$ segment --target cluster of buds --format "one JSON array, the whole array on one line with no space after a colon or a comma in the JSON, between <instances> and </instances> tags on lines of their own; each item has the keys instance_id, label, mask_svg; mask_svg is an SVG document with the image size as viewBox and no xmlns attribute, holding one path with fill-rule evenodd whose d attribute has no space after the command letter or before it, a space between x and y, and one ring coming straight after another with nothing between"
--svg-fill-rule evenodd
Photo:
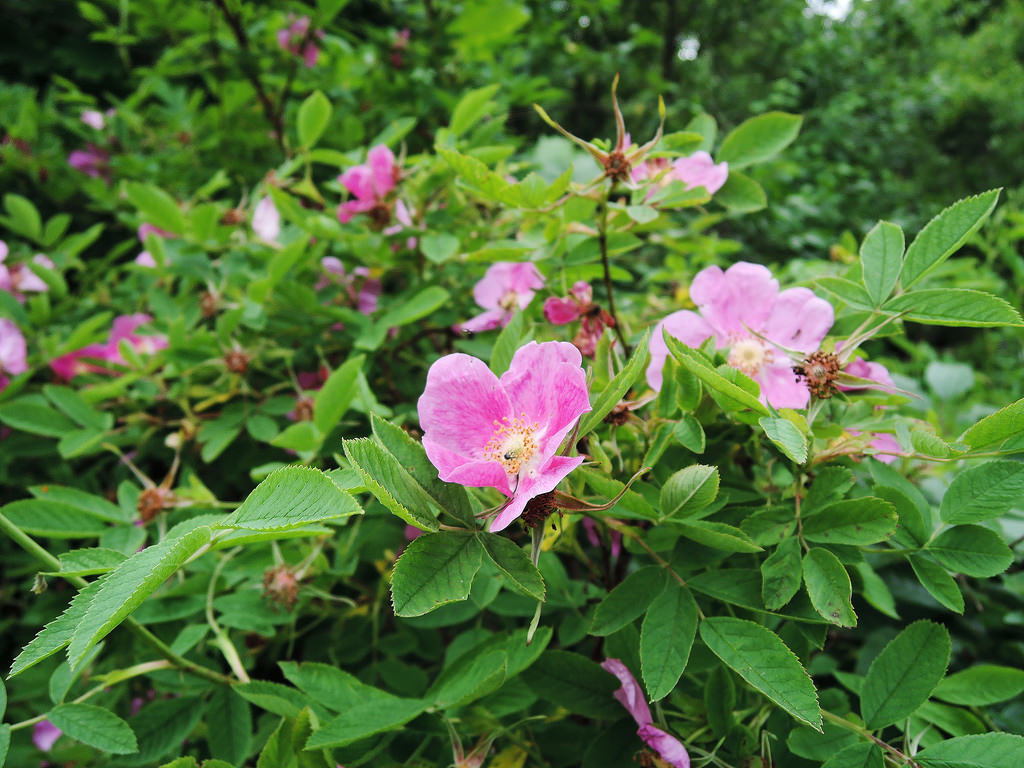
<instances>
[{"instance_id":1,"label":"cluster of buds","mask_svg":"<svg viewBox=\"0 0 1024 768\"><path fill-rule=\"evenodd\" d=\"M626 182L630 180L633 166L641 162L661 139L666 113L663 99L659 95L659 111L660 123L655 135L651 140L640 146L631 146L625 127L623 116L617 100L616 92L619 78L617 73L611 87L613 110L616 126L616 139L612 149L607 151L570 133L555 121L538 104L533 105L545 122L571 141L589 153L603 170L603 175L614 182Z\"/></svg>"}]
</instances>

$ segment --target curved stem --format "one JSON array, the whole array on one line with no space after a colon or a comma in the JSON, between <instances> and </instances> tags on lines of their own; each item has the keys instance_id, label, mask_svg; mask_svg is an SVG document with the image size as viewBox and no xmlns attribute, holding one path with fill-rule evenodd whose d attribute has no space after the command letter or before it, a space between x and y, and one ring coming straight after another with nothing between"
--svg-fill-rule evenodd
<instances>
[{"instance_id":1,"label":"curved stem","mask_svg":"<svg viewBox=\"0 0 1024 768\"><path fill-rule=\"evenodd\" d=\"M229 666L239 680L246 683L250 680L236 649L223 629L216 620L213 613L213 599L216 592L216 585L221 572L226 564L240 551L242 547L238 547L225 554L213 571L207 593L206 606L206 614L207 622L214 634L214 643L222 653Z\"/></svg>"}]
</instances>

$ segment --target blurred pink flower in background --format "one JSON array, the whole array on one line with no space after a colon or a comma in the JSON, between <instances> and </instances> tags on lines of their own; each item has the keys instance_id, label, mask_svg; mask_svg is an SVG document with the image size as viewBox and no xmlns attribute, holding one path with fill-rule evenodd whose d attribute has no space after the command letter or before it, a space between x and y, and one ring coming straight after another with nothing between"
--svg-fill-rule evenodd
<instances>
[{"instance_id":1,"label":"blurred pink flower in background","mask_svg":"<svg viewBox=\"0 0 1024 768\"><path fill-rule=\"evenodd\" d=\"M359 312L366 315L372 314L377 308L382 287L379 279L372 277L369 269L364 266L355 267L351 274L347 273L340 259L328 256L321 259L321 264L326 274L316 286L316 290L321 290L332 282L338 283L346 290L350 303L356 306Z\"/></svg>"},{"instance_id":2,"label":"blurred pink flower in background","mask_svg":"<svg viewBox=\"0 0 1024 768\"><path fill-rule=\"evenodd\" d=\"M391 219L391 208L386 199L395 187L400 173L391 150L386 145L376 145L369 150L366 163L347 168L337 179L345 187L354 198L344 202L339 207L338 214L339 222L348 223L355 214L367 213L376 227L383 228Z\"/></svg>"},{"instance_id":3,"label":"blurred pink flower in background","mask_svg":"<svg viewBox=\"0 0 1024 768\"><path fill-rule=\"evenodd\" d=\"M311 33L309 31L311 20L309 16L304 16L296 18L294 14L289 14L288 18L290 25L277 31L277 40L280 47L292 54L302 57L307 68L312 68L316 64L319 54L319 49L315 42L309 38L315 37L321 39L325 36L323 30L317 30Z\"/></svg>"},{"instance_id":4,"label":"blurred pink flower in background","mask_svg":"<svg viewBox=\"0 0 1024 768\"><path fill-rule=\"evenodd\" d=\"M703 186L709 194L714 194L724 185L728 177L728 162L715 164L710 154L704 151L699 151L689 156L680 158L673 161L667 158L653 158L634 166L631 173L632 181L639 182L655 179L658 187L663 187L675 180L683 182L687 190Z\"/></svg>"},{"instance_id":5,"label":"blurred pink flower in background","mask_svg":"<svg viewBox=\"0 0 1024 768\"><path fill-rule=\"evenodd\" d=\"M151 234L163 238L168 238L172 239L178 237L173 233L169 232L146 222L140 225L137 230L137 235L140 241L145 244L147 237ZM141 266L152 268L157 266L154 258L148 250L144 250L137 255L134 261Z\"/></svg>"},{"instance_id":6,"label":"blurred pink flower in background","mask_svg":"<svg viewBox=\"0 0 1024 768\"><path fill-rule=\"evenodd\" d=\"M27 346L23 335L15 323L5 318L0 318L0 390L6 388L10 381L7 374L18 375L28 370L27 361Z\"/></svg>"},{"instance_id":7,"label":"blurred pink flower in background","mask_svg":"<svg viewBox=\"0 0 1024 768\"><path fill-rule=\"evenodd\" d=\"M601 665L603 669L618 678L622 685L614 694L617 701L623 705L639 726L637 734L643 741L657 753L660 758L674 768L690 768L690 759L685 747L676 738L654 726L652 717L641 688L632 674L621 660L614 658L607 658Z\"/></svg>"},{"instance_id":8,"label":"blurred pink flower in background","mask_svg":"<svg viewBox=\"0 0 1024 768\"><path fill-rule=\"evenodd\" d=\"M536 291L544 287L546 281L531 262L516 263L498 262L489 267L482 279L475 284L473 292L475 302L486 311L473 318L455 326L456 331L476 333L507 325L517 309L525 309L533 298Z\"/></svg>"},{"instance_id":9,"label":"blurred pink flower in background","mask_svg":"<svg viewBox=\"0 0 1024 768\"><path fill-rule=\"evenodd\" d=\"M252 219L252 229L260 239L268 243L277 243L277 239L280 234L281 217L270 196L264 196L255 207Z\"/></svg>"},{"instance_id":10,"label":"blurred pink flower in background","mask_svg":"<svg viewBox=\"0 0 1024 768\"><path fill-rule=\"evenodd\" d=\"M834 311L831 305L806 288L796 287L780 292L778 282L765 266L740 261L723 272L718 266L708 267L697 274L690 287L690 296L700 312L685 310L670 314L655 326L650 343L651 362L647 370L647 381L654 390L661 390L662 370L669 351L661 333L663 329L687 346L698 347L707 339L713 339L718 350L727 350L728 364L754 379L761 387L760 400L776 407L802 408L808 404L810 392L793 371L793 364L784 347L807 355L816 351L833 323Z\"/></svg>"},{"instance_id":11,"label":"blurred pink flower in background","mask_svg":"<svg viewBox=\"0 0 1024 768\"><path fill-rule=\"evenodd\" d=\"M858 358L849 361L843 368L843 372L856 377L878 383L878 389L887 390L895 388L895 384L887 368L882 364ZM892 434L872 432L867 447L874 451L873 456L884 463L891 464L906 454L898 441ZM849 391L867 388L876 388L866 384L861 385L848 383L837 385L840 390ZM855 438L863 433L859 430L851 430L847 432ZM884 406L878 406L876 410L884 409ZM842 346L837 345L837 352Z\"/></svg>"},{"instance_id":12,"label":"blurred pink flower in background","mask_svg":"<svg viewBox=\"0 0 1024 768\"><path fill-rule=\"evenodd\" d=\"M97 131L102 130L105 126L105 117L101 111L90 109L82 112L80 118L83 123Z\"/></svg>"},{"instance_id":13,"label":"blurred pink flower in background","mask_svg":"<svg viewBox=\"0 0 1024 768\"><path fill-rule=\"evenodd\" d=\"M62 731L49 721L44 719L34 725L33 730L32 740L35 746L42 751L49 752L62 734Z\"/></svg>"},{"instance_id":14,"label":"blurred pink flower in background","mask_svg":"<svg viewBox=\"0 0 1024 768\"><path fill-rule=\"evenodd\" d=\"M86 145L86 149L72 151L68 157L68 163L74 168L94 178L102 178L108 182L110 178L109 153L91 142Z\"/></svg>"},{"instance_id":15,"label":"blurred pink flower in background","mask_svg":"<svg viewBox=\"0 0 1024 768\"><path fill-rule=\"evenodd\" d=\"M122 365L126 364L120 349L120 341L127 341L137 353L147 355L168 347L166 335L140 335L135 333L136 328L153 320L149 315L139 313L120 316L115 319L108 340L103 344L94 344L66 354L52 360L50 366L58 377L68 380L82 373L92 372L110 374L115 373L99 363Z\"/></svg>"},{"instance_id":16,"label":"blurred pink flower in background","mask_svg":"<svg viewBox=\"0 0 1024 768\"><path fill-rule=\"evenodd\" d=\"M592 357L605 327L615 327L614 319L598 305L593 302L593 292L591 286L584 281L577 281L566 298L550 297L546 300L543 308L545 317L551 324L562 325L581 319L581 328L573 342L584 356Z\"/></svg>"},{"instance_id":17,"label":"blurred pink flower in background","mask_svg":"<svg viewBox=\"0 0 1024 768\"><path fill-rule=\"evenodd\" d=\"M24 292L48 292L48 285L39 277L25 263L20 263L9 266L5 263L9 252L8 247L4 241L0 241L0 289L9 292L22 304L25 300ZM52 270L55 266L49 258L42 254L36 254L32 262Z\"/></svg>"},{"instance_id":18,"label":"blurred pink flower in background","mask_svg":"<svg viewBox=\"0 0 1024 768\"><path fill-rule=\"evenodd\" d=\"M597 523L591 517L584 517L582 521L583 528L589 543L596 548L601 548L602 544ZM617 558L621 552L622 544L622 533L613 529L610 533L610 548L609 552L612 558Z\"/></svg>"},{"instance_id":19,"label":"blurred pink flower in background","mask_svg":"<svg viewBox=\"0 0 1024 768\"><path fill-rule=\"evenodd\" d=\"M509 498L490 525L490 531L500 531L522 515L529 501L553 490L585 458L556 455L561 444L582 414L591 409L581 354L573 345L562 342L529 342L516 352L507 371L499 378L480 359L461 353L447 355L434 362L428 372L425 390L418 401L418 414L423 433L423 445L441 480L474 487L493 487Z\"/></svg>"}]
</instances>

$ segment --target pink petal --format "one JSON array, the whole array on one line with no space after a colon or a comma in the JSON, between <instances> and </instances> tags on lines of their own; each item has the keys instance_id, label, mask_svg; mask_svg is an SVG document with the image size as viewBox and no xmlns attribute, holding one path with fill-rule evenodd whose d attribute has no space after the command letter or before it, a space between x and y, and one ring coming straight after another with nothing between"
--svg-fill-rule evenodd
<instances>
[{"instance_id":1,"label":"pink petal","mask_svg":"<svg viewBox=\"0 0 1024 768\"><path fill-rule=\"evenodd\" d=\"M409 209L401 199L395 201L395 215L397 220L404 226L409 228L413 227L413 223Z\"/></svg>"},{"instance_id":2,"label":"pink petal","mask_svg":"<svg viewBox=\"0 0 1024 768\"><path fill-rule=\"evenodd\" d=\"M543 466L538 469L535 477L521 474L518 485L513 491L512 501L494 518L489 527L489 531L496 532L503 530L516 519L520 517L529 501L539 495L553 491L562 480L583 462L585 457L581 456L574 457L552 456Z\"/></svg>"},{"instance_id":3,"label":"pink petal","mask_svg":"<svg viewBox=\"0 0 1024 768\"><path fill-rule=\"evenodd\" d=\"M663 336L663 330L690 347L698 347L708 338L714 335L714 331L702 317L690 310L681 310L667 316L655 326L649 344L651 360L646 372L647 383L656 391L660 391L663 381L663 367L669 353L668 348Z\"/></svg>"},{"instance_id":4,"label":"pink petal","mask_svg":"<svg viewBox=\"0 0 1024 768\"><path fill-rule=\"evenodd\" d=\"M304 63L307 68L311 68L316 65L319 54L319 48L312 42L308 42L303 49L303 55Z\"/></svg>"},{"instance_id":5,"label":"pink petal","mask_svg":"<svg viewBox=\"0 0 1024 768\"><path fill-rule=\"evenodd\" d=\"M690 758L684 746L674 737L650 724L641 725L637 733L645 743L657 752L660 758L675 768L690 768Z\"/></svg>"},{"instance_id":6,"label":"pink petal","mask_svg":"<svg viewBox=\"0 0 1024 768\"><path fill-rule=\"evenodd\" d=\"M724 272L716 266L705 268L694 279L690 288L690 297L697 304L701 315L714 330L719 348L727 345L729 334L748 334L747 328L760 331L771 314L778 292L778 283L767 268L761 265L745 262L737 262Z\"/></svg>"},{"instance_id":7,"label":"pink petal","mask_svg":"<svg viewBox=\"0 0 1024 768\"><path fill-rule=\"evenodd\" d=\"M14 375L24 373L28 368L26 360L27 356L27 348L25 339L17 325L7 318L0 318L0 369Z\"/></svg>"},{"instance_id":8,"label":"pink petal","mask_svg":"<svg viewBox=\"0 0 1024 768\"><path fill-rule=\"evenodd\" d=\"M546 342L542 344L532 341L516 351L507 372L501 376L501 383L510 398L514 417L523 414L530 421L539 423L541 432L537 435L541 453L554 452L582 414L591 410L585 374L580 351L571 344L563 342Z\"/></svg>"},{"instance_id":9,"label":"pink petal","mask_svg":"<svg viewBox=\"0 0 1024 768\"><path fill-rule=\"evenodd\" d=\"M260 239L272 243L276 242L280 232L280 215L270 196L265 196L259 202L254 211L252 221L252 229Z\"/></svg>"},{"instance_id":10,"label":"pink petal","mask_svg":"<svg viewBox=\"0 0 1024 768\"><path fill-rule=\"evenodd\" d=\"M105 119L102 112L95 110L86 110L81 113L80 118L83 123L96 130L102 130L105 125Z\"/></svg>"},{"instance_id":11,"label":"pink petal","mask_svg":"<svg viewBox=\"0 0 1024 768\"><path fill-rule=\"evenodd\" d=\"M887 368L882 364L858 358L848 362L844 368L844 372L852 376L877 382L884 387L894 388L895 384ZM840 385L840 389L845 391L863 388L858 386Z\"/></svg>"},{"instance_id":12,"label":"pink petal","mask_svg":"<svg viewBox=\"0 0 1024 768\"><path fill-rule=\"evenodd\" d=\"M379 298L382 289L380 280L374 278L370 278L365 280L362 287L359 292L357 302L359 312L365 315L370 315L378 308Z\"/></svg>"},{"instance_id":13,"label":"pink petal","mask_svg":"<svg viewBox=\"0 0 1024 768\"><path fill-rule=\"evenodd\" d=\"M7 244L4 241L0 240L0 262L5 261L9 251Z\"/></svg>"},{"instance_id":14,"label":"pink petal","mask_svg":"<svg viewBox=\"0 0 1024 768\"><path fill-rule=\"evenodd\" d=\"M723 186L728 176L728 164L724 162L720 164L715 165L710 155L704 151L699 151L688 157L677 159L673 164L673 176L685 183L687 189L703 186L709 194L713 194Z\"/></svg>"},{"instance_id":15,"label":"pink petal","mask_svg":"<svg viewBox=\"0 0 1024 768\"><path fill-rule=\"evenodd\" d=\"M62 734L61 730L48 720L42 720L34 725L32 739L35 746L42 751L49 752Z\"/></svg>"},{"instance_id":16,"label":"pink petal","mask_svg":"<svg viewBox=\"0 0 1024 768\"><path fill-rule=\"evenodd\" d=\"M769 317L763 326L763 333L769 340L800 351L809 354L817 350L834 322L834 311L830 303L818 297L810 289L799 287L786 289L778 295Z\"/></svg>"},{"instance_id":17,"label":"pink petal","mask_svg":"<svg viewBox=\"0 0 1024 768\"><path fill-rule=\"evenodd\" d=\"M487 309L496 309L509 301L510 296L514 298L516 304L523 310L528 305L536 290L544 287L544 278L533 264L528 262L520 263L498 262L490 266L483 277L474 287L474 298L478 305Z\"/></svg>"},{"instance_id":18,"label":"pink petal","mask_svg":"<svg viewBox=\"0 0 1024 768\"><path fill-rule=\"evenodd\" d=\"M122 339L128 339L138 327L152 321L152 317L143 313L137 313L130 315L123 315L115 318L112 329L108 340L114 343L118 342Z\"/></svg>"},{"instance_id":19,"label":"pink petal","mask_svg":"<svg viewBox=\"0 0 1024 768\"><path fill-rule=\"evenodd\" d=\"M367 163L376 197L383 198L394 188L396 179L395 157L391 150L385 145L377 145L369 150L367 157Z\"/></svg>"},{"instance_id":20,"label":"pink petal","mask_svg":"<svg viewBox=\"0 0 1024 768\"><path fill-rule=\"evenodd\" d=\"M456 330L460 332L477 333L495 329L497 327L506 325L511 318L511 313L499 308L494 309L490 309L456 326Z\"/></svg>"},{"instance_id":21,"label":"pink petal","mask_svg":"<svg viewBox=\"0 0 1024 768\"><path fill-rule=\"evenodd\" d=\"M341 260L336 257L329 256L321 258L321 266L326 271L337 275L343 278L346 276L346 271Z\"/></svg>"},{"instance_id":22,"label":"pink petal","mask_svg":"<svg viewBox=\"0 0 1024 768\"><path fill-rule=\"evenodd\" d=\"M155 268L157 265L153 256L147 251L141 251L134 261L138 265L150 268Z\"/></svg>"},{"instance_id":23,"label":"pink petal","mask_svg":"<svg viewBox=\"0 0 1024 768\"><path fill-rule=\"evenodd\" d=\"M653 721L643 692L635 678L623 662L616 658L607 658L601 665L604 670L616 676L623 685L613 695L627 710L640 727L648 725Z\"/></svg>"},{"instance_id":24,"label":"pink petal","mask_svg":"<svg viewBox=\"0 0 1024 768\"><path fill-rule=\"evenodd\" d=\"M805 407L808 403L810 394L805 383L798 380L791 367L787 364L788 358L780 362L765 366L753 377L761 386L760 399L776 408L787 408L800 409Z\"/></svg>"},{"instance_id":25,"label":"pink petal","mask_svg":"<svg viewBox=\"0 0 1024 768\"><path fill-rule=\"evenodd\" d=\"M583 305L588 305L592 303L593 299L593 290L589 283L582 281L576 281L569 292Z\"/></svg>"},{"instance_id":26,"label":"pink petal","mask_svg":"<svg viewBox=\"0 0 1024 768\"><path fill-rule=\"evenodd\" d=\"M464 464L485 461L484 449L495 433L495 421L512 416L512 405L499 380L480 359L460 353L455 353L438 359L429 369L425 388L417 404L420 423L424 433L423 444L428 456L439 471L440 478L447 481L452 473Z\"/></svg>"},{"instance_id":27,"label":"pink petal","mask_svg":"<svg viewBox=\"0 0 1024 768\"><path fill-rule=\"evenodd\" d=\"M361 201L372 203L375 199L371 169L365 165L358 165L346 169L339 177L339 182L354 196Z\"/></svg>"},{"instance_id":28,"label":"pink petal","mask_svg":"<svg viewBox=\"0 0 1024 768\"><path fill-rule=\"evenodd\" d=\"M883 462L889 464L894 462L899 458L904 455L902 447L898 441L893 435L886 433L872 433L873 439L867 446L875 451L874 457Z\"/></svg>"},{"instance_id":29,"label":"pink petal","mask_svg":"<svg viewBox=\"0 0 1024 768\"><path fill-rule=\"evenodd\" d=\"M567 324L574 321L580 316L580 305L574 298L561 298L552 296L546 299L543 308L545 318L550 322L557 325Z\"/></svg>"},{"instance_id":30,"label":"pink petal","mask_svg":"<svg viewBox=\"0 0 1024 768\"><path fill-rule=\"evenodd\" d=\"M137 235L141 243L144 243L149 234L154 234L160 237L167 238L176 238L175 234L167 231L148 223L142 223L137 230Z\"/></svg>"}]
</instances>

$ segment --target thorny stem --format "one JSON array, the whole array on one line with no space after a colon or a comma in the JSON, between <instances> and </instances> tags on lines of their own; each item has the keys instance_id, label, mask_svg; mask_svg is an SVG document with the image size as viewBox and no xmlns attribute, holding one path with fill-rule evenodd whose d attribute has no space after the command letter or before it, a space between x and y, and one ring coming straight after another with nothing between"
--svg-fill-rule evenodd
<instances>
[{"instance_id":1,"label":"thorny stem","mask_svg":"<svg viewBox=\"0 0 1024 768\"><path fill-rule=\"evenodd\" d=\"M821 711L822 715L825 719L854 732L869 740L888 752L894 757L901 761L907 766L914 768L920 768L920 764L913 760L914 759L886 742L878 738L868 730L853 723L840 716L823 709Z\"/></svg>"},{"instance_id":2,"label":"thorny stem","mask_svg":"<svg viewBox=\"0 0 1024 768\"><path fill-rule=\"evenodd\" d=\"M598 239L602 261L604 282L609 308L609 313L614 320L616 331L627 358L630 354L630 349L625 332L619 320L615 307L607 245L607 220L608 216L607 199L598 204Z\"/></svg>"},{"instance_id":3,"label":"thorny stem","mask_svg":"<svg viewBox=\"0 0 1024 768\"><path fill-rule=\"evenodd\" d=\"M136 636L147 644L175 667L216 683L231 684L235 681L230 677L190 661L178 654L149 630L129 616L124 623ZM16 543L52 571L60 571L60 561L41 546L4 515L0 513L0 528ZM80 577L69 577L65 579L80 589L85 588L90 583Z\"/></svg>"}]
</instances>

